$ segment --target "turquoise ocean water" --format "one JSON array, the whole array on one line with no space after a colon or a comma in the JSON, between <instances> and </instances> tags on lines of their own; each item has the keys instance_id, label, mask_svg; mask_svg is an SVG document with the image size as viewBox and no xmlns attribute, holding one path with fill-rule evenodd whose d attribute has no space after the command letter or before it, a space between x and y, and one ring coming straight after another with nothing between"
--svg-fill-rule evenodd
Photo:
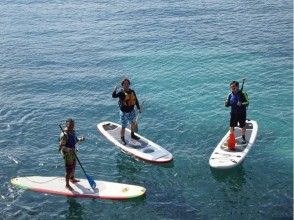
<instances>
[{"instance_id":1,"label":"turquoise ocean water","mask_svg":"<svg viewBox=\"0 0 294 220\"><path fill-rule=\"evenodd\" d=\"M175 1L171 0L145 1L43 0L2 0L0 4L0 126L0 218L5 219L252 219L292 218L293 214L293 6L292 1L270 0L251 1L197 0ZM69 116L76 120L77 133L86 136L86 142L79 147L79 156L89 175L96 179L141 185L147 188L146 196L140 199L125 201L78 199L35 193L14 188L9 182L12 177L29 175L60 176L64 174L63 160L58 152L57 139L60 132L58 126ZM141 134L166 148L174 155L174 162L167 165L156 165L136 160L120 152L97 132L95 124L107 120L118 122L117 100L111 98L112 90L124 76L128 76L140 100L146 100L145 110L140 119L139 130ZM242 165L229 171L218 171L210 169L208 162L211 153L228 129L229 110L223 106L224 98L229 92L229 81L246 78L244 87L251 99L247 117L258 121L259 127L257 141ZM78 166L77 175L82 178L83 174Z\"/></svg>"}]
</instances>

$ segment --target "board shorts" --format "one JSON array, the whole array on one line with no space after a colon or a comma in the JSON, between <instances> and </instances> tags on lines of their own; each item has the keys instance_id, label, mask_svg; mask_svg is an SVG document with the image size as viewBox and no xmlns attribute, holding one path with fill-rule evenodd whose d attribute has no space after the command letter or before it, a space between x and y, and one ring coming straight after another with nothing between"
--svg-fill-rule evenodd
<instances>
[{"instance_id":1,"label":"board shorts","mask_svg":"<svg viewBox=\"0 0 294 220\"><path fill-rule=\"evenodd\" d=\"M65 164L65 170L67 174L74 174L76 166L76 160L75 156L73 152L63 152L63 156Z\"/></svg>"},{"instance_id":2,"label":"board shorts","mask_svg":"<svg viewBox=\"0 0 294 220\"><path fill-rule=\"evenodd\" d=\"M230 127L237 127L238 125L239 122L239 127L241 128L245 127L246 123L246 112L244 113L231 113L230 123Z\"/></svg>"},{"instance_id":3,"label":"board shorts","mask_svg":"<svg viewBox=\"0 0 294 220\"><path fill-rule=\"evenodd\" d=\"M136 109L132 110L131 112L126 112L120 111L119 116L120 114L120 119L122 126L122 128L126 128L130 122L131 123L134 122L136 117L135 110Z\"/></svg>"}]
</instances>

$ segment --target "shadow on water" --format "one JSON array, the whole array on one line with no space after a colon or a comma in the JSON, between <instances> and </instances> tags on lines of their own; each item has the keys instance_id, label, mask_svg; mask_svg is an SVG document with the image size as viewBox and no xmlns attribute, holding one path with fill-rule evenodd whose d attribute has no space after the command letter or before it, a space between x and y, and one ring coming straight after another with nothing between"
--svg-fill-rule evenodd
<instances>
[{"instance_id":1,"label":"shadow on water","mask_svg":"<svg viewBox=\"0 0 294 220\"><path fill-rule=\"evenodd\" d=\"M221 170L210 168L211 172L212 175L215 180L219 182L225 183L231 186L234 190L239 191L246 182L246 178L245 177L246 173L242 165L236 167L231 169Z\"/></svg>"},{"instance_id":2,"label":"shadow on water","mask_svg":"<svg viewBox=\"0 0 294 220\"><path fill-rule=\"evenodd\" d=\"M83 219L82 217L84 214L83 208L81 204L77 202L78 201L74 198L68 198L67 201L68 205L69 203L68 212L66 216L66 219L70 220L75 219Z\"/></svg>"},{"instance_id":3,"label":"shadow on water","mask_svg":"<svg viewBox=\"0 0 294 220\"><path fill-rule=\"evenodd\" d=\"M141 172L144 165L142 162L130 156L124 154L120 154L119 156L118 154L116 166L119 174L121 175L119 176L134 175L135 175Z\"/></svg>"},{"instance_id":4,"label":"shadow on water","mask_svg":"<svg viewBox=\"0 0 294 220\"><path fill-rule=\"evenodd\" d=\"M161 163L163 164L156 163L152 163L143 161L125 154L121 154L117 156L117 161L116 165L119 176L120 177L116 180L118 181L129 180L136 181L140 182L140 175L142 175L143 169L146 166L158 166L166 168L173 168L174 166L174 161L172 161L168 163Z\"/></svg>"},{"instance_id":5,"label":"shadow on water","mask_svg":"<svg viewBox=\"0 0 294 220\"><path fill-rule=\"evenodd\" d=\"M153 165L155 165L166 168L174 168L174 160L172 160L172 161L164 163L159 163Z\"/></svg>"},{"instance_id":6,"label":"shadow on water","mask_svg":"<svg viewBox=\"0 0 294 220\"><path fill-rule=\"evenodd\" d=\"M122 152L118 157L117 160L117 166L118 168L129 167L133 167L134 171L135 170L142 168L144 165L151 165L158 166L166 168L173 168L174 166L174 160L171 161L166 163L157 163L145 161L140 159L126 154Z\"/></svg>"}]
</instances>

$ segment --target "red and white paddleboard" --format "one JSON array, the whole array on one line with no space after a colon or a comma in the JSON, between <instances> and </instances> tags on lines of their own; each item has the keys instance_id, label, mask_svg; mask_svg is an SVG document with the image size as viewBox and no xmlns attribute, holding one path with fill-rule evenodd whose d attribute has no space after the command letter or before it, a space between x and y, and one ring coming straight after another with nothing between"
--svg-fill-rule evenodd
<instances>
[{"instance_id":1,"label":"red and white paddleboard","mask_svg":"<svg viewBox=\"0 0 294 220\"><path fill-rule=\"evenodd\" d=\"M133 185L117 183L113 182L101 181L96 181L96 189L94 190L91 188L87 180L88 179L79 179L80 181L76 183L70 183L73 189L73 191L68 190L65 186L65 177L55 177L33 176L29 176L25 177L19 177L11 179L11 183L16 186L23 189L37 192L73 197L90 198L101 199L124 200L139 197L144 195L146 190L144 187Z\"/></svg>"},{"instance_id":2,"label":"red and white paddleboard","mask_svg":"<svg viewBox=\"0 0 294 220\"><path fill-rule=\"evenodd\" d=\"M122 144L120 135L121 125L113 122L106 121L101 123L97 124L97 128L108 140L114 144L124 152L137 158L147 161L157 163L164 163L172 161L173 157L171 153L166 150L162 147L158 145L144 137L136 133L135 134L141 139L135 140L131 138L131 133L130 129L126 128L125 133L125 137L126 145Z\"/></svg>"}]
</instances>

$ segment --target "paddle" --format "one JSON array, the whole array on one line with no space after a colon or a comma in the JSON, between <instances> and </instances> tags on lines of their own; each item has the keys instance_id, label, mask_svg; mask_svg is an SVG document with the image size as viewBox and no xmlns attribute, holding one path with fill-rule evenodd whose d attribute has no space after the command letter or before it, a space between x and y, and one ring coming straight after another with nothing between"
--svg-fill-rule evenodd
<instances>
[{"instance_id":1,"label":"paddle","mask_svg":"<svg viewBox=\"0 0 294 220\"><path fill-rule=\"evenodd\" d=\"M74 150L73 152L76 158L84 173L89 183L89 184L94 191L96 187L96 184L94 180L91 176L87 175L86 172L81 163ZM61 130L64 135L65 137L66 135L63 129L59 123L59 126Z\"/></svg>"},{"instance_id":2,"label":"paddle","mask_svg":"<svg viewBox=\"0 0 294 220\"><path fill-rule=\"evenodd\" d=\"M138 130L138 125L139 117L141 114L144 108L145 99L141 104L141 108L139 112L138 110L138 113L136 117L136 120L135 129L134 129L137 134Z\"/></svg>"},{"instance_id":3,"label":"paddle","mask_svg":"<svg viewBox=\"0 0 294 220\"><path fill-rule=\"evenodd\" d=\"M241 93L243 90L244 83L246 79L247 78L243 78L242 81L241 91L240 89Z\"/></svg>"}]
</instances>

